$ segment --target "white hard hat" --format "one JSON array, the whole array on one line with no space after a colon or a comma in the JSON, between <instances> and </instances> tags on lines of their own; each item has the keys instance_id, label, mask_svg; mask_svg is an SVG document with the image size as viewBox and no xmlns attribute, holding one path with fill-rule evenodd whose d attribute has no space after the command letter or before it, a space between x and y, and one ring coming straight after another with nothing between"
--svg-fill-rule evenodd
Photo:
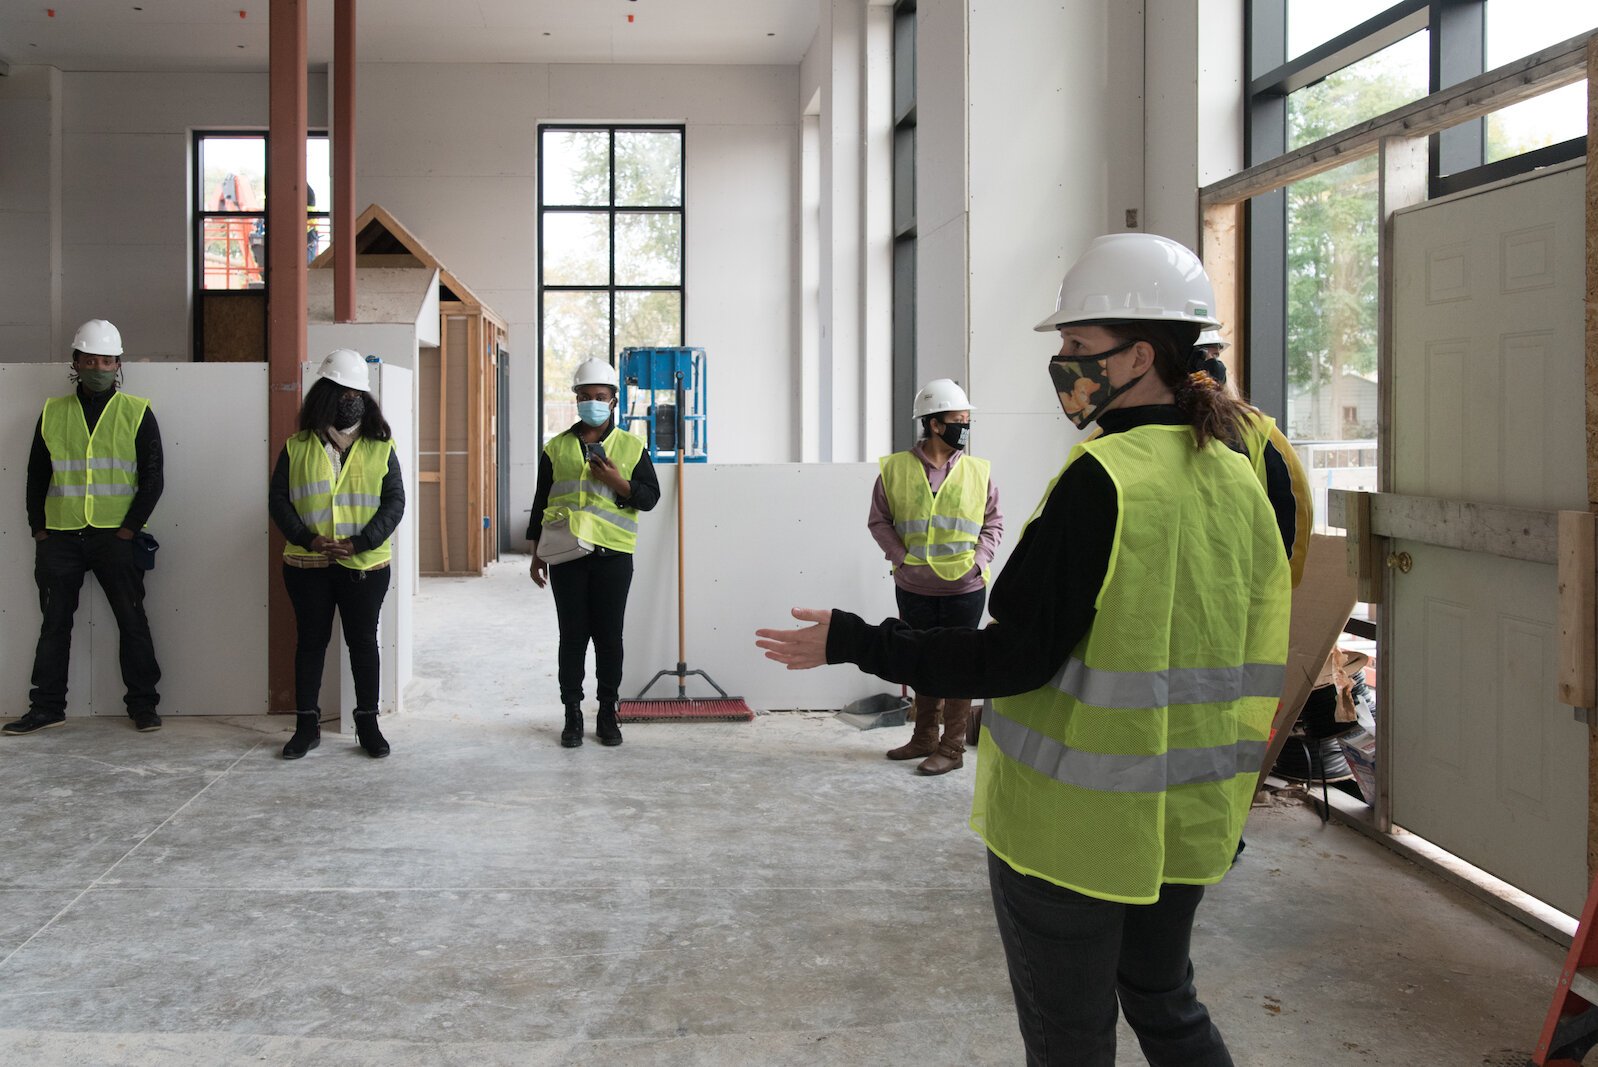
<instances>
[{"instance_id":1,"label":"white hard hat","mask_svg":"<svg viewBox=\"0 0 1598 1067\"><path fill-rule=\"evenodd\" d=\"M90 354L120 357L123 353L122 341L118 329L109 321L101 319L91 319L81 325L74 336L72 346L74 351Z\"/></svg>"},{"instance_id":2,"label":"white hard hat","mask_svg":"<svg viewBox=\"0 0 1598 1067\"><path fill-rule=\"evenodd\" d=\"M918 419L925 416L946 412L971 410L971 405L965 392L955 381L945 378L930 381L915 395L912 411L912 417Z\"/></svg>"},{"instance_id":3,"label":"white hard hat","mask_svg":"<svg viewBox=\"0 0 1598 1067\"><path fill-rule=\"evenodd\" d=\"M1193 347L1202 348L1212 347L1219 348L1229 347L1230 343L1223 338L1218 330L1212 329L1201 331Z\"/></svg>"},{"instance_id":4,"label":"white hard hat","mask_svg":"<svg viewBox=\"0 0 1598 1067\"><path fill-rule=\"evenodd\" d=\"M1164 237L1143 233L1126 233L1098 236L1065 275L1058 293L1055 311L1034 328L1039 332L1051 332L1071 323L1146 320L1196 323L1204 328L1216 328L1213 288L1198 257L1183 245Z\"/></svg>"},{"instance_id":5,"label":"white hard hat","mask_svg":"<svg viewBox=\"0 0 1598 1067\"><path fill-rule=\"evenodd\" d=\"M338 349L328 354L321 363L316 375L317 379L326 379L344 387L360 390L364 392L370 390L368 367L364 358L356 351L349 349Z\"/></svg>"},{"instance_id":6,"label":"white hard hat","mask_svg":"<svg viewBox=\"0 0 1598 1067\"><path fill-rule=\"evenodd\" d=\"M619 380L616 369L604 360L591 357L579 364L572 379L572 390L585 385L606 385L617 389Z\"/></svg>"}]
</instances>

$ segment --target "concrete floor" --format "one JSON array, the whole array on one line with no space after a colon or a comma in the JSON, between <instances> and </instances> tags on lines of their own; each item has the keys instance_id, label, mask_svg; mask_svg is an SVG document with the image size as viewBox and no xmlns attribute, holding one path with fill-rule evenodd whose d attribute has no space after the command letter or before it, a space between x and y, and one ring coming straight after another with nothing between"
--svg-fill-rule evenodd
<instances>
[{"instance_id":1,"label":"concrete floor","mask_svg":"<svg viewBox=\"0 0 1598 1067\"><path fill-rule=\"evenodd\" d=\"M753 723L628 726L622 748L558 748L551 607L512 559L481 581L429 580L417 605L417 676L406 712L385 722L395 755L373 762L336 734L299 764L276 758L288 726L279 720L170 719L162 732L140 736L119 719L72 720L65 729L0 741L0 1063L40 1065L425 1064L1013 1064L1022 1062L1003 961L988 905L981 843L964 827L974 769L924 780L879 755L905 731L857 731L821 714L773 714ZM1199 985L1240 1065L1520 1064L1535 1038L1563 952L1361 836L1289 803L1256 809L1242 862L1201 908L1194 949ZM1125 1028L1119 1064L1143 1062Z\"/></svg>"}]
</instances>

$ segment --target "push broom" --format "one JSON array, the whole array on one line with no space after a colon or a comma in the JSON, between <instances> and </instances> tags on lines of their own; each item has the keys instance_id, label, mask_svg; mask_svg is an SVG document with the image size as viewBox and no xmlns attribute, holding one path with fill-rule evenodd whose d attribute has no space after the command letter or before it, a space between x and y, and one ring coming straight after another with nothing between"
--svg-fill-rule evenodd
<instances>
[{"instance_id":1,"label":"push broom","mask_svg":"<svg viewBox=\"0 0 1598 1067\"><path fill-rule=\"evenodd\" d=\"M680 370L675 373L675 433L677 484L676 488L678 629L678 660L674 669L668 668L657 672L636 698L619 701L618 720L625 723L657 721L752 721L754 715L743 698L730 696L703 670L690 670L687 665L686 640L684 507L685 393L683 374ZM720 695L716 698L693 698L686 695L686 682L690 675L698 675ZM675 675L677 686L677 696L646 699L648 692L660 679Z\"/></svg>"}]
</instances>

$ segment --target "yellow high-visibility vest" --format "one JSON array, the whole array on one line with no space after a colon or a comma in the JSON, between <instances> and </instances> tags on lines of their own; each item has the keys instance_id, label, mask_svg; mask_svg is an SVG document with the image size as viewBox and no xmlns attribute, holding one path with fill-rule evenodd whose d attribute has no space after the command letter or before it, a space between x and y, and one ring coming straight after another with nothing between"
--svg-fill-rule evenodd
<instances>
[{"instance_id":1,"label":"yellow high-visibility vest","mask_svg":"<svg viewBox=\"0 0 1598 1067\"><path fill-rule=\"evenodd\" d=\"M1115 538L1092 625L1049 683L1027 694L993 700L984 716L971 826L1010 867L1096 898L1138 904L1154 903L1163 883L1208 884L1221 880L1235 854L1285 678L1291 578L1278 527L1245 457L1213 439L1200 451L1188 426L1145 425L1085 442L1074 448L1066 466L1087 454L1098 460L1116 487L1118 506Z\"/></svg>"},{"instance_id":2,"label":"yellow high-visibility vest","mask_svg":"<svg viewBox=\"0 0 1598 1067\"><path fill-rule=\"evenodd\" d=\"M121 527L138 487L136 438L150 401L118 391L108 400L91 434L77 393L46 400L41 419L41 433L51 457L52 475L45 502L46 528L56 530L75 530L87 527L110 529Z\"/></svg>"},{"instance_id":3,"label":"yellow high-visibility vest","mask_svg":"<svg viewBox=\"0 0 1598 1067\"><path fill-rule=\"evenodd\" d=\"M382 484L395 446L392 440L382 441L364 437L356 440L345 457L336 480L322 439L312 431L299 431L284 444L289 458L290 500L303 523L316 534L342 540L361 532L375 515L381 503ZM333 562L352 570L369 570L391 561L392 554L391 538L367 550ZM291 543L285 545L284 556L315 556L320 554Z\"/></svg>"},{"instance_id":4,"label":"yellow high-visibility vest","mask_svg":"<svg viewBox=\"0 0 1598 1067\"><path fill-rule=\"evenodd\" d=\"M1313 521L1313 500L1306 475L1294 449L1281 432L1274 419L1257 409L1249 409L1243 432L1243 443L1261 486L1268 491L1265 458L1266 445L1274 445L1287 467L1295 508L1295 534L1290 560L1293 587L1297 588L1303 576Z\"/></svg>"},{"instance_id":5,"label":"yellow high-visibility vest","mask_svg":"<svg viewBox=\"0 0 1598 1067\"><path fill-rule=\"evenodd\" d=\"M551 438L544 450L551 460L554 480L541 522L546 523L568 516L570 532L579 539L615 551L631 554L636 550L638 525L636 508L618 506L615 494L607 485L593 477L589 463L583 457L581 443L573 432L568 431ZM617 426L603 441L606 456L624 478L630 478L645 448L643 439Z\"/></svg>"},{"instance_id":6,"label":"yellow high-visibility vest","mask_svg":"<svg viewBox=\"0 0 1598 1067\"><path fill-rule=\"evenodd\" d=\"M910 450L881 457L879 466L885 494L895 528L907 550L905 566L929 566L936 576L946 581L958 581L971 571L985 518L989 490L990 462L960 453L936 495L932 492L923 461Z\"/></svg>"}]
</instances>

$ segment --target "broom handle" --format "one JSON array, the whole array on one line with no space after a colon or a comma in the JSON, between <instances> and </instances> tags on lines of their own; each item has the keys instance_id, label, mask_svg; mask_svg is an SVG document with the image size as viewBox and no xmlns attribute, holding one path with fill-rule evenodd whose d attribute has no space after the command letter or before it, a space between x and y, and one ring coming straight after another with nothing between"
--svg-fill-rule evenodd
<instances>
[{"instance_id":1,"label":"broom handle","mask_svg":"<svg viewBox=\"0 0 1598 1067\"><path fill-rule=\"evenodd\" d=\"M679 696L685 691L686 649L685 619L684 520L684 440L685 420L682 407L685 397L681 373L676 374L676 417L677 516L678 618L679 653L678 673Z\"/></svg>"}]
</instances>

